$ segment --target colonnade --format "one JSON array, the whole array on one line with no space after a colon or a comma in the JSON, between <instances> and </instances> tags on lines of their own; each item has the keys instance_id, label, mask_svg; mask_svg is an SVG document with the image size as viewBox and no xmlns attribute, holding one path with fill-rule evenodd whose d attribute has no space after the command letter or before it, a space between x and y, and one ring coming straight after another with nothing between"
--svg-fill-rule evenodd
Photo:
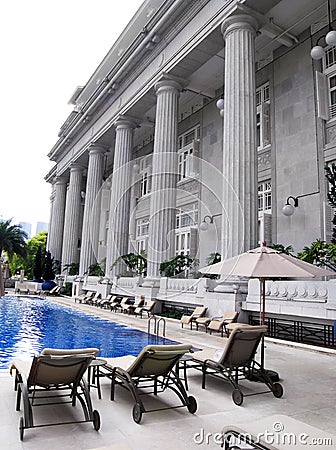
<instances>
[{"instance_id":1,"label":"colonnade","mask_svg":"<svg viewBox=\"0 0 336 450\"><path fill-rule=\"evenodd\" d=\"M223 255L228 258L255 246L257 239L257 214L256 203L257 171L256 154L254 41L258 24L252 17L245 15L236 15L225 20L222 25L223 38L225 42L224 98L223 155L223 221ZM62 265L79 262L80 274L86 273L90 265L96 261L98 244L99 214L100 205L97 196L103 182L105 153L108 149L98 143L90 145L86 181L84 214L81 222L82 185L84 168L73 162L70 168L68 181L65 176L54 178L48 246L55 260L62 260ZM148 278L159 278L159 264L174 255L173 229L175 228L177 167L178 107L180 93L183 88L181 81L166 75L154 85L157 98L152 170L152 184L150 204L148 259ZM123 265L112 266L114 261L128 250L131 180L130 168L132 159L134 129L138 125L128 117L119 117L115 124L115 141L108 234L107 241L106 276L119 275ZM80 251L78 237L81 228Z\"/></svg>"}]
</instances>

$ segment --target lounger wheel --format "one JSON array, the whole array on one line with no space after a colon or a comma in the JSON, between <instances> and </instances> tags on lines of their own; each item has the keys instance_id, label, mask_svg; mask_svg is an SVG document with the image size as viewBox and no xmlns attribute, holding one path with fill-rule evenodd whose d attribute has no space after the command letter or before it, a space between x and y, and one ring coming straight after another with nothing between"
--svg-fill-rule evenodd
<instances>
[{"instance_id":1,"label":"lounger wheel","mask_svg":"<svg viewBox=\"0 0 336 450\"><path fill-rule=\"evenodd\" d=\"M19 423L19 433L20 439L22 442L24 435L24 421L23 417L21 417Z\"/></svg>"},{"instance_id":2,"label":"lounger wheel","mask_svg":"<svg viewBox=\"0 0 336 450\"><path fill-rule=\"evenodd\" d=\"M274 397L279 398L281 398L283 395L283 388L281 384L276 382L277 383L273 383L273 388L272 390Z\"/></svg>"},{"instance_id":3,"label":"lounger wheel","mask_svg":"<svg viewBox=\"0 0 336 450\"><path fill-rule=\"evenodd\" d=\"M139 403L136 403L133 408L133 409L132 413L133 419L136 423L140 423L142 418L142 412L141 407Z\"/></svg>"},{"instance_id":4,"label":"lounger wheel","mask_svg":"<svg viewBox=\"0 0 336 450\"><path fill-rule=\"evenodd\" d=\"M187 406L188 410L191 414L194 414L197 410L197 403L196 399L192 396L189 396L188 398L188 402Z\"/></svg>"},{"instance_id":5,"label":"lounger wheel","mask_svg":"<svg viewBox=\"0 0 336 450\"><path fill-rule=\"evenodd\" d=\"M238 406L242 405L243 401L243 396L242 392L238 389L234 389L232 393L232 398L234 403Z\"/></svg>"},{"instance_id":6,"label":"lounger wheel","mask_svg":"<svg viewBox=\"0 0 336 450\"><path fill-rule=\"evenodd\" d=\"M101 425L100 416L99 412L96 410L94 410L93 413L93 425L95 430L97 431L99 430Z\"/></svg>"}]
</instances>

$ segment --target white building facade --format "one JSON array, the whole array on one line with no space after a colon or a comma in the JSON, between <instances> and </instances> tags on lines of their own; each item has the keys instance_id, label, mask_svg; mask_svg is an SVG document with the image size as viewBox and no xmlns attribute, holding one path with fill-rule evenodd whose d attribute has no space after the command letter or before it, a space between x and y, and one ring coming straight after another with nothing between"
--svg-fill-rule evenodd
<instances>
[{"instance_id":1,"label":"white building facade","mask_svg":"<svg viewBox=\"0 0 336 450\"><path fill-rule=\"evenodd\" d=\"M211 280L170 280L160 277L160 264L178 254L188 254L204 266L210 254L217 252L226 258L255 247L260 243L292 245L296 253L318 238L329 240L331 233L331 209L328 205L324 166L336 160L336 47L326 47L324 59L316 61L311 58L311 48L328 30L328 9L326 0L291 1L287 0L146 0L84 87L77 88L71 100L74 109L61 128L58 141L47 156L56 164L45 178L52 186L48 247L54 257L65 265L78 262L80 275L84 275L93 263L104 264L106 277L115 282L112 288L117 292L127 288L135 295L145 294L169 303L208 304L210 312L215 313L242 301L242 308L249 309L237 286L218 286ZM125 265L115 262L119 256L129 253L146 253L148 264L146 278L134 281L123 279ZM282 208L291 195L299 201L294 214L289 217L282 214ZM327 315L326 309L330 302L327 294L319 305L324 311L319 319L334 320L333 306ZM221 113L216 105L219 99L223 99ZM220 298L225 299L225 307L218 304Z\"/></svg>"}]
</instances>

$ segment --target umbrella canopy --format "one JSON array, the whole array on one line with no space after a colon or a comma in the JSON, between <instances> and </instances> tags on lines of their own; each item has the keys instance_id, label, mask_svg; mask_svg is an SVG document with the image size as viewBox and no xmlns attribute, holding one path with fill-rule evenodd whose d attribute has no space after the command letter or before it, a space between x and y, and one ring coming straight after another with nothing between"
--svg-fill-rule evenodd
<instances>
[{"instance_id":1,"label":"umbrella canopy","mask_svg":"<svg viewBox=\"0 0 336 450\"><path fill-rule=\"evenodd\" d=\"M224 276L239 276L251 278L263 278L267 279L280 278L312 278L326 276L336 276L336 272L324 269L303 261L299 259L276 250L263 246L246 252L231 258L203 268L198 270L204 274L216 274Z\"/></svg>"}]
</instances>

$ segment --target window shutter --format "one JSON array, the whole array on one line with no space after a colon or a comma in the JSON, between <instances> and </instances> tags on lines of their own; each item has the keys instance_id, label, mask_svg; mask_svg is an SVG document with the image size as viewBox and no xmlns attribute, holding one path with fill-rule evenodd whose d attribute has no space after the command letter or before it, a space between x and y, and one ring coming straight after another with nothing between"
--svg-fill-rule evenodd
<instances>
[{"instance_id":1,"label":"window shutter","mask_svg":"<svg viewBox=\"0 0 336 450\"><path fill-rule=\"evenodd\" d=\"M316 71L316 84L317 106L317 114L320 119L327 120L329 119L328 102L328 91L327 78L323 73Z\"/></svg>"},{"instance_id":2,"label":"window shutter","mask_svg":"<svg viewBox=\"0 0 336 450\"><path fill-rule=\"evenodd\" d=\"M334 213L334 209L332 207L328 202L324 202L323 215L324 235L324 240L328 243L332 242L331 241L332 235L332 230L333 226L332 221Z\"/></svg>"},{"instance_id":3,"label":"window shutter","mask_svg":"<svg viewBox=\"0 0 336 450\"><path fill-rule=\"evenodd\" d=\"M198 250L198 229L196 228L190 228L190 255L193 259L194 258L197 256Z\"/></svg>"},{"instance_id":4,"label":"window shutter","mask_svg":"<svg viewBox=\"0 0 336 450\"><path fill-rule=\"evenodd\" d=\"M272 214L268 213L264 213L263 217L264 235L264 240L268 246L269 245L272 244Z\"/></svg>"},{"instance_id":5,"label":"window shutter","mask_svg":"<svg viewBox=\"0 0 336 450\"><path fill-rule=\"evenodd\" d=\"M268 103L263 103L262 106L262 130L263 134L262 139L263 145L264 147L270 144L271 143L270 122L270 104Z\"/></svg>"}]
</instances>

